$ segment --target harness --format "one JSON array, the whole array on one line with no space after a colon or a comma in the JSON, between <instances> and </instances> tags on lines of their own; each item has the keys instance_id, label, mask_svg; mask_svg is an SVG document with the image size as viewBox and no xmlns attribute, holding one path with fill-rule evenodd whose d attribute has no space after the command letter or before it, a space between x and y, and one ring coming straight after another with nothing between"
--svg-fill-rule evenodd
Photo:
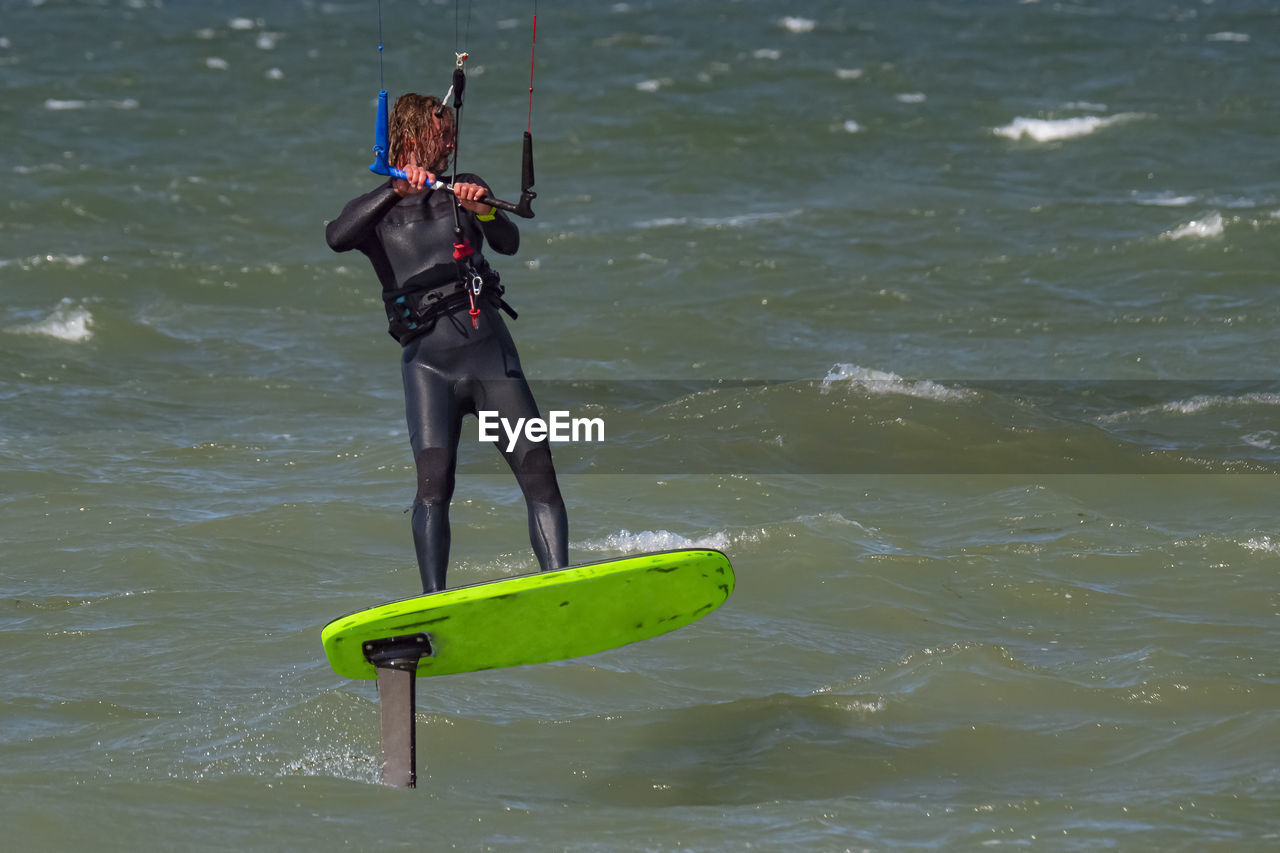
<instances>
[{"instance_id":1,"label":"harness","mask_svg":"<svg viewBox=\"0 0 1280 853\"><path fill-rule=\"evenodd\" d=\"M400 288L384 292L383 297L388 323L388 333L403 346L432 331L440 318L467 309L474 327L478 328L479 304L485 302L504 311L515 321L519 315L503 298L505 291L497 271L487 266L474 269L475 277L481 281L477 289L471 282L456 281L430 288L414 287Z\"/></svg>"}]
</instances>

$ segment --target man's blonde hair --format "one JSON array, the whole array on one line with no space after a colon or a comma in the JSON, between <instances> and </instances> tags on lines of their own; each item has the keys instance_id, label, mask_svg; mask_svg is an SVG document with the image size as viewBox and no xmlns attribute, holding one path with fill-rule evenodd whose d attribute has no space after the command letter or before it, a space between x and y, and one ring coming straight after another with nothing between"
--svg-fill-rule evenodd
<instances>
[{"instance_id":1,"label":"man's blonde hair","mask_svg":"<svg viewBox=\"0 0 1280 853\"><path fill-rule=\"evenodd\" d=\"M455 130L453 111L436 96L407 93L397 98L389 118L389 162L402 169L408 162L411 154L415 157L419 166L433 171L450 150Z\"/></svg>"}]
</instances>

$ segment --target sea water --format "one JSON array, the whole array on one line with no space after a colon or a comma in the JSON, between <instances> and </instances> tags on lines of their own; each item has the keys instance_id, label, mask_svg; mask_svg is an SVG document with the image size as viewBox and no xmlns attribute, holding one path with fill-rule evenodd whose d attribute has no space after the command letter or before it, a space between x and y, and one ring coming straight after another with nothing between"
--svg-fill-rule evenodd
<instances>
[{"instance_id":1,"label":"sea water","mask_svg":"<svg viewBox=\"0 0 1280 853\"><path fill-rule=\"evenodd\" d=\"M575 562L672 547L719 547L734 560L739 588L722 609L678 633L585 659L418 683L419 789L380 787L377 692L328 670L318 633L331 618L418 590L407 519L414 486L396 359L368 262L326 249L323 224L378 180L368 173L376 91L445 93L458 51L470 52L460 165L515 197L528 104L531 3L383 1L382 73L376 3L0 0L0 612L0 816L13 849L820 850L1029 846L1044 849L1272 849L1280 844L1280 378L1278 374L1280 10L1268 2L874 2L540 4L532 116L538 197L515 258L494 258L521 319L511 325L543 409L603 420L604 440L555 446ZM453 525L452 584L534 570L515 482L472 425L464 435Z\"/></svg>"}]
</instances>

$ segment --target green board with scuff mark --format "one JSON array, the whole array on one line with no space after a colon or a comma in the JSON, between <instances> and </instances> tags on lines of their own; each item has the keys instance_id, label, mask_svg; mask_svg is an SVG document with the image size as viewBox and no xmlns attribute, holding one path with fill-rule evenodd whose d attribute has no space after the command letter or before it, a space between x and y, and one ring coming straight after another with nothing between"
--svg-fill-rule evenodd
<instances>
[{"instance_id":1,"label":"green board with scuff mark","mask_svg":"<svg viewBox=\"0 0 1280 853\"><path fill-rule=\"evenodd\" d=\"M352 678L376 678L376 668L364 657L364 642L425 632L432 652L418 661L417 676L431 676L547 662L592 654L663 634L688 625L719 607L732 593L736 581L728 558L718 550L684 549L617 558L553 571L523 575L475 584L383 604L332 620L322 631L323 646L334 672Z\"/></svg>"}]
</instances>

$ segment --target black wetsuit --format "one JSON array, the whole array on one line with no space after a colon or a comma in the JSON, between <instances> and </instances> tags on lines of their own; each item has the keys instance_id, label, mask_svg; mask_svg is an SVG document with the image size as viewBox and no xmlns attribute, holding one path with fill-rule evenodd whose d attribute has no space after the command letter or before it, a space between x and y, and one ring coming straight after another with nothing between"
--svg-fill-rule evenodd
<instances>
[{"instance_id":1,"label":"black wetsuit","mask_svg":"<svg viewBox=\"0 0 1280 853\"><path fill-rule=\"evenodd\" d=\"M454 253L454 198L447 192L430 190L400 199L389 182L351 201L325 231L328 245L337 252L358 249L368 256L381 283L392 335L402 344L402 369L409 434L417 471L417 493L412 512L412 528L424 593L444 589L450 542L448 511L454 488L462 417L490 410L509 421L540 416L501 312L497 279L481 252L486 240L499 254L514 254L519 246L519 230L502 211L490 222L478 222L472 212L460 211L464 236L475 251L471 263L486 280L476 329L472 324L465 290L461 288ZM522 434L510 453L505 438L497 445L516 477L527 504L531 544L543 570L567 566L567 515L555 474L548 441L532 442ZM485 185L476 175L460 175L457 180Z\"/></svg>"}]
</instances>

